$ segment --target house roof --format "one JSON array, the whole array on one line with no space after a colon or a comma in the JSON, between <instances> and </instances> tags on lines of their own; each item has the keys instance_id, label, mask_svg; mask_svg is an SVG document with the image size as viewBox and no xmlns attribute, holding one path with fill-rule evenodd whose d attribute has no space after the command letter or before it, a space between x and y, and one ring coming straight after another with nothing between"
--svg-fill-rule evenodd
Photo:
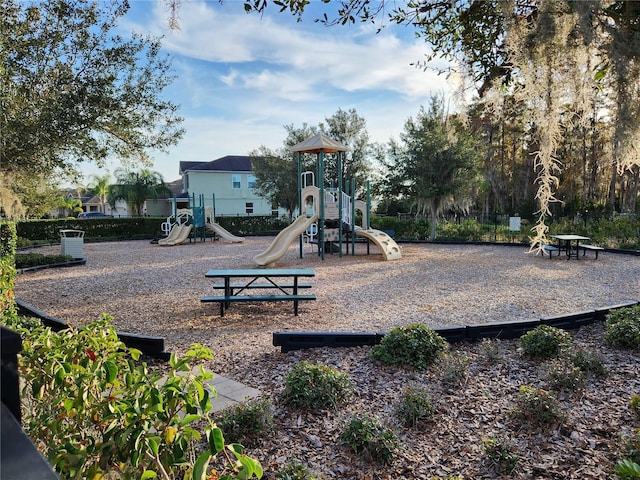
<instances>
[{"instance_id":1,"label":"house roof","mask_svg":"<svg viewBox=\"0 0 640 480\"><path fill-rule=\"evenodd\" d=\"M188 171L214 171L237 172L248 172L252 171L251 158L248 156L228 155L209 162L192 162L184 161L180 162L180 174L184 173Z\"/></svg>"},{"instance_id":2,"label":"house roof","mask_svg":"<svg viewBox=\"0 0 640 480\"><path fill-rule=\"evenodd\" d=\"M326 153L344 152L349 150L349 148L332 139L321 133L318 134L303 141L289 148L292 152L311 153L318 153L322 151Z\"/></svg>"}]
</instances>

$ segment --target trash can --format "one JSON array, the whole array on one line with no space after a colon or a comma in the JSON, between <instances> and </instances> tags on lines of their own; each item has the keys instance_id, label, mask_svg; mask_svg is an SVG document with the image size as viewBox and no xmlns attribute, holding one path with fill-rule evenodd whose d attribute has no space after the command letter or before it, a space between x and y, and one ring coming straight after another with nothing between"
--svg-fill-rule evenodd
<instances>
[{"instance_id":1,"label":"trash can","mask_svg":"<svg viewBox=\"0 0 640 480\"><path fill-rule=\"evenodd\" d=\"M69 255L76 259L84 258L83 247L83 243L84 231L78 230L60 230L61 242L61 255Z\"/></svg>"}]
</instances>

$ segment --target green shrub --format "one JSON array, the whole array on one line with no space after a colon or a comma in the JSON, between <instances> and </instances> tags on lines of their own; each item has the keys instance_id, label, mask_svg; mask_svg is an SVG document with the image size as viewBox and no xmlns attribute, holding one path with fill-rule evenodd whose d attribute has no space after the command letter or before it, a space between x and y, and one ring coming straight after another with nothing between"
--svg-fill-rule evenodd
<instances>
[{"instance_id":1,"label":"green shrub","mask_svg":"<svg viewBox=\"0 0 640 480\"><path fill-rule=\"evenodd\" d=\"M547 366L548 381L551 389L558 390L567 390L574 391L584 388L586 381L583 371L569 359L565 358L563 359L553 359Z\"/></svg>"},{"instance_id":2,"label":"green shrub","mask_svg":"<svg viewBox=\"0 0 640 480\"><path fill-rule=\"evenodd\" d=\"M73 257L69 255L47 255L36 253L31 253L27 254L19 254L15 256L16 268L20 269L40 266L58 264L73 261Z\"/></svg>"},{"instance_id":3,"label":"green shrub","mask_svg":"<svg viewBox=\"0 0 640 480\"><path fill-rule=\"evenodd\" d=\"M348 446L356 453L363 454L369 461L374 460L384 463L390 463L394 457L399 446L398 438L392 430L382 425L378 419L367 415L359 415L351 418L342 434L342 442Z\"/></svg>"},{"instance_id":4,"label":"green shrub","mask_svg":"<svg viewBox=\"0 0 640 480\"><path fill-rule=\"evenodd\" d=\"M379 345L372 346L370 355L374 361L379 361L387 365L391 364L412 366L419 370L425 370L446 352L448 345L445 339L432 329L423 324L411 324L409 325L396 327L383 337Z\"/></svg>"},{"instance_id":5,"label":"green shrub","mask_svg":"<svg viewBox=\"0 0 640 480\"><path fill-rule=\"evenodd\" d=\"M264 436L272 433L274 422L272 404L268 398L261 398L259 399L246 401L224 411L219 414L216 419L216 423L220 429L224 432L226 438L231 441L241 443L246 446L254 446L259 444Z\"/></svg>"},{"instance_id":6,"label":"green shrub","mask_svg":"<svg viewBox=\"0 0 640 480\"><path fill-rule=\"evenodd\" d=\"M433 417L436 412L436 408L433 404L430 393L427 389L423 388L408 387L396 405L394 411L395 416L402 426L416 428Z\"/></svg>"},{"instance_id":7,"label":"green shrub","mask_svg":"<svg viewBox=\"0 0 640 480\"><path fill-rule=\"evenodd\" d=\"M318 478L315 474L311 473L306 465L294 458L293 460L289 461L282 467L275 472L275 476L276 480L315 480Z\"/></svg>"},{"instance_id":8,"label":"green shrub","mask_svg":"<svg viewBox=\"0 0 640 480\"><path fill-rule=\"evenodd\" d=\"M334 408L346 400L351 391L352 385L348 375L328 366L320 364L315 364L305 361L301 361L294 365L285 378L285 386L282 398L284 403L296 408L315 410L327 408Z\"/></svg>"},{"instance_id":9,"label":"green shrub","mask_svg":"<svg viewBox=\"0 0 640 480\"><path fill-rule=\"evenodd\" d=\"M500 439L493 438L489 439L483 439L483 445L484 451L490 463L496 472L510 474L516 467L519 460L518 456L512 452L513 447L507 438Z\"/></svg>"},{"instance_id":10,"label":"green shrub","mask_svg":"<svg viewBox=\"0 0 640 480\"><path fill-rule=\"evenodd\" d=\"M532 357L541 358L552 358L558 356L563 350L571 345L571 337L569 333L561 329L547 325L541 325L523 335L520 339L520 345L524 353Z\"/></svg>"},{"instance_id":11,"label":"green shrub","mask_svg":"<svg viewBox=\"0 0 640 480\"><path fill-rule=\"evenodd\" d=\"M480 347L480 351L484 358L487 363L492 364L496 363L500 357L501 353L501 345L499 339L484 338L481 342Z\"/></svg>"},{"instance_id":12,"label":"green shrub","mask_svg":"<svg viewBox=\"0 0 640 480\"><path fill-rule=\"evenodd\" d=\"M16 319L17 313L14 292L16 270L15 265L16 235L16 230L14 222L0 222L0 319Z\"/></svg>"},{"instance_id":13,"label":"green shrub","mask_svg":"<svg viewBox=\"0 0 640 480\"><path fill-rule=\"evenodd\" d=\"M635 414L640 420L640 395L638 394L633 394L630 399L629 403L631 409Z\"/></svg>"},{"instance_id":14,"label":"green shrub","mask_svg":"<svg viewBox=\"0 0 640 480\"><path fill-rule=\"evenodd\" d=\"M597 376L602 376L606 375L606 368L604 364L604 357L600 354L581 348L580 348L570 350L569 356L574 365L584 372L593 374Z\"/></svg>"},{"instance_id":15,"label":"green shrub","mask_svg":"<svg viewBox=\"0 0 640 480\"><path fill-rule=\"evenodd\" d=\"M462 386L465 382L467 378L467 372L469 360L465 354L458 352L453 352L453 353L446 355L440 360L439 367L441 382L444 387L449 390Z\"/></svg>"},{"instance_id":16,"label":"green shrub","mask_svg":"<svg viewBox=\"0 0 640 480\"><path fill-rule=\"evenodd\" d=\"M550 424L559 421L562 417L559 408L559 404L553 393L540 388L529 386L520 386L519 393L516 402L516 406L512 412L515 418L533 424Z\"/></svg>"},{"instance_id":17,"label":"green shrub","mask_svg":"<svg viewBox=\"0 0 640 480\"><path fill-rule=\"evenodd\" d=\"M640 428L633 433L629 435L622 438L622 457L630 460L635 463L640 464Z\"/></svg>"},{"instance_id":18,"label":"green shrub","mask_svg":"<svg viewBox=\"0 0 640 480\"><path fill-rule=\"evenodd\" d=\"M618 348L629 349L636 349L640 348L640 305L614 310L607 315L606 324L607 329L605 338L610 345Z\"/></svg>"},{"instance_id":19,"label":"green shrub","mask_svg":"<svg viewBox=\"0 0 640 480\"><path fill-rule=\"evenodd\" d=\"M616 473L620 479L640 479L640 465L628 459L624 459L619 461L615 468Z\"/></svg>"},{"instance_id":20,"label":"green shrub","mask_svg":"<svg viewBox=\"0 0 640 480\"><path fill-rule=\"evenodd\" d=\"M78 329L72 327L56 334L43 326L29 331L18 320L10 326L22 334L21 374L24 384L21 394L23 405L23 428L62 478L186 478L203 478L212 459L222 464L221 479L262 477L262 468L258 462L246 456L241 445L225 443L222 432L210 419L212 390L205 383L213 376L202 368L195 368L195 364L212 358L211 351L196 344L180 359L173 354L166 369L153 370L139 360L140 351L125 348L106 316L103 320ZM238 472L235 463L242 460L242 466Z\"/></svg>"}]
</instances>

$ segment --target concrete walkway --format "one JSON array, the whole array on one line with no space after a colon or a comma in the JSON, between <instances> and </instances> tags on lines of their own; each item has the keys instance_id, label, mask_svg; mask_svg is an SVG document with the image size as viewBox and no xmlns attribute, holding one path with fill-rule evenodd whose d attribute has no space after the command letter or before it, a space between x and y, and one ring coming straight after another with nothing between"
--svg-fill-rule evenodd
<instances>
[{"instance_id":1,"label":"concrete walkway","mask_svg":"<svg viewBox=\"0 0 640 480\"><path fill-rule=\"evenodd\" d=\"M262 393L254 388L246 386L239 382L214 374L214 378L208 382L217 391L217 397L212 399L213 412L218 412L226 408L234 406L244 401L259 397Z\"/></svg>"}]
</instances>

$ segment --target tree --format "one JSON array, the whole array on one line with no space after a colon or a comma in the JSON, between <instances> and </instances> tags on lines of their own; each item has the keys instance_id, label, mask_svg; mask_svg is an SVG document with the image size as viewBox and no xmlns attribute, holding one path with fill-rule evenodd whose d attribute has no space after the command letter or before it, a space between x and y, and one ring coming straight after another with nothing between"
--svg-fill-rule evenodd
<instances>
[{"instance_id":1,"label":"tree","mask_svg":"<svg viewBox=\"0 0 640 480\"><path fill-rule=\"evenodd\" d=\"M160 56L160 40L134 34L129 40L113 32L129 7L127 1L95 2L88 0L53 0L33 1L5 0L0 8L0 75L1 101L0 130L2 134L0 149L0 171L7 173L45 176L74 174L79 163L92 161L101 167L107 158L116 157L126 160L142 158L147 149L166 149L180 139L183 133L175 104L161 99L162 90L173 80L168 59Z\"/></svg>"},{"instance_id":2,"label":"tree","mask_svg":"<svg viewBox=\"0 0 640 480\"><path fill-rule=\"evenodd\" d=\"M256 178L255 189L258 193L271 201L274 206L278 206L287 210L290 220L298 208L298 172L297 159L291 151L291 147L316 134L317 128L305 124L300 128L295 128L292 124L284 127L287 132L287 136L282 147L274 151L263 146L251 152L252 165Z\"/></svg>"},{"instance_id":3,"label":"tree","mask_svg":"<svg viewBox=\"0 0 640 480\"><path fill-rule=\"evenodd\" d=\"M417 208L417 213L428 213L431 223L430 240L435 239L438 216L446 206L463 207L470 202L472 190L472 180L476 180L476 163L480 160L482 153L479 143L468 130L451 118L445 116L443 97L432 97L428 110L421 108L415 120L411 117L407 120L399 142L391 141L389 145L389 156L384 165L385 173L380 186L382 192L391 197L410 200Z\"/></svg>"},{"instance_id":4,"label":"tree","mask_svg":"<svg viewBox=\"0 0 640 480\"><path fill-rule=\"evenodd\" d=\"M345 182L354 177L360 187L370 170L369 158L373 151L366 128L366 122L353 108L347 112L340 109L330 117L325 118L326 124L320 123L317 127L304 124L299 129L290 124L284 127L287 132L287 136L283 143L283 147L275 151L262 146L250 153L256 178L256 191L261 195L271 200L274 204L287 209L291 218L298 207L298 181L297 156L290 151L291 147L321 132L350 148L342 164L342 177ZM325 158L326 181L337 185L338 174L335 154L327 154ZM314 156L302 155L303 171L310 170L315 171L316 165Z\"/></svg>"},{"instance_id":5,"label":"tree","mask_svg":"<svg viewBox=\"0 0 640 480\"><path fill-rule=\"evenodd\" d=\"M170 194L170 189L166 186L160 173L144 169L138 172L134 172L121 168L116 170L116 183L110 186L109 190L108 201L113 208L118 200L124 200L131 206L133 215L142 215L144 206L147 199L158 198L161 194Z\"/></svg>"},{"instance_id":6,"label":"tree","mask_svg":"<svg viewBox=\"0 0 640 480\"><path fill-rule=\"evenodd\" d=\"M59 207L63 209L65 214L66 215L70 214L75 216L75 214L82 212L82 202L80 199L69 196L64 195L59 198Z\"/></svg>"},{"instance_id":7,"label":"tree","mask_svg":"<svg viewBox=\"0 0 640 480\"><path fill-rule=\"evenodd\" d=\"M354 178L358 187L362 189L369 176L371 167L369 158L372 153L372 147L366 127L366 120L357 114L355 108L348 111L338 109L331 117L325 118L326 126L321 123L318 128L334 140L350 148L344 155L341 163L342 171L338 173L336 154L328 154L325 163L326 169L334 174L332 178L337 185L338 174L342 176L344 182Z\"/></svg>"},{"instance_id":8,"label":"tree","mask_svg":"<svg viewBox=\"0 0 640 480\"><path fill-rule=\"evenodd\" d=\"M89 186L91 193L99 198L100 202L101 211L106 214L105 207L107 203L109 193L110 175L104 175L101 176L97 175L93 175L91 179L93 183Z\"/></svg>"}]
</instances>

